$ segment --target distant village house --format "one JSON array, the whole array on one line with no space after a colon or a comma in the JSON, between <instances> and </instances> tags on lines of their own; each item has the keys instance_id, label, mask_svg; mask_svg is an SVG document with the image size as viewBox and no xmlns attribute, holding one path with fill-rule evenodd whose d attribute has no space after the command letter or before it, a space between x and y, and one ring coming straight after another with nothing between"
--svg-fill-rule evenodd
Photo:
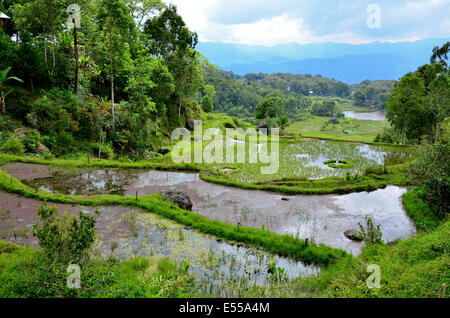
<instances>
[{"instance_id":1,"label":"distant village house","mask_svg":"<svg viewBox=\"0 0 450 318\"><path fill-rule=\"evenodd\" d=\"M0 28L2 28L6 34L7 30L6 29L7 23L7 21L11 18L2 12L0 12Z\"/></svg>"}]
</instances>

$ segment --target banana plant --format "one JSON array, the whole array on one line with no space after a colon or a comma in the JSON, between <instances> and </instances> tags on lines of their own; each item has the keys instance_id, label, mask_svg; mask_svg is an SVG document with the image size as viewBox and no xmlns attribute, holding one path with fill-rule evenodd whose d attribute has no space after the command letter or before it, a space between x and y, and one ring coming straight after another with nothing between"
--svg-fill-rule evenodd
<instances>
[{"instance_id":1,"label":"banana plant","mask_svg":"<svg viewBox=\"0 0 450 318\"><path fill-rule=\"evenodd\" d=\"M8 67L4 70L0 72L0 86L1 102L1 106L3 115L5 115L6 111L6 102L5 100L8 95L13 91L13 89L9 89L11 90L5 92L6 86L6 82L12 80L18 81L18 82L22 83L24 82L20 79L14 76L8 77L8 73L10 72L11 68L12 67Z\"/></svg>"}]
</instances>

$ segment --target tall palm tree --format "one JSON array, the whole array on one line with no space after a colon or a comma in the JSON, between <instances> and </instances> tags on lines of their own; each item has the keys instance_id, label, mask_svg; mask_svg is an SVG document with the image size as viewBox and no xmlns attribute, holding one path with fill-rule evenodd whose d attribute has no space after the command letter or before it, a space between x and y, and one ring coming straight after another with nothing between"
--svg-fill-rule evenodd
<instances>
[{"instance_id":1,"label":"tall palm tree","mask_svg":"<svg viewBox=\"0 0 450 318\"><path fill-rule=\"evenodd\" d=\"M1 106L3 115L5 115L6 111L6 104L5 100L8 95L13 91L13 89L8 90L10 91L4 92L6 88L6 82L10 80L14 80L22 83L24 82L20 79L16 77L8 77L8 74L11 69L11 67L7 67L4 71L0 71L0 86L1 102Z\"/></svg>"}]
</instances>

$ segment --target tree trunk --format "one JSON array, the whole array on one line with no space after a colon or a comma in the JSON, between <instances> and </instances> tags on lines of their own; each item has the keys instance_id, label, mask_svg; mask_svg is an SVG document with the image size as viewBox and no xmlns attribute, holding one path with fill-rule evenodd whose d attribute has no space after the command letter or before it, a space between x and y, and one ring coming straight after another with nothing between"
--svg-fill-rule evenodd
<instances>
[{"instance_id":1,"label":"tree trunk","mask_svg":"<svg viewBox=\"0 0 450 318\"><path fill-rule=\"evenodd\" d=\"M77 37L77 30L75 20L74 22L74 49L75 67L75 94L79 95L78 94L79 90L79 58L78 54Z\"/></svg>"},{"instance_id":2,"label":"tree trunk","mask_svg":"<svg viewBox=\"0 0 450 318\"><path fill-rule=\"evenodd\" d=\"M102 147L103 139L103 131L102 129L100 135L99 149L98 156L100 160L101 158Z\"/></svg>"},{"instance_id":3,"label":"tree trunk","mask_svg":"<svg viewBox=\"0 0 450 318\"><path fill-rule=\"evenodd\" d=\"M54 73L56 68L56 64L55 47L55 43L56 41L55 36L56 35L52 34L52 54L53 62L53 66L51 74L52 76Z\"/></svg>"},{"instance_id":4,"label":"tree trunk","mask_svg":"<svg viewBox=\"0 0 450 318\"><path fill-rule=\"evenodd\" d=\"M113 54L112 49L113 51L112 42L112 27L110 24L110 40L110 63L111 83L111 93L112 113L112 127L114 132L115 126L115 107L114 88L114 69L113 67L114 63L113 58Z\"/></svg>"},{"instance_id":5,"label":"tree trunk","mask_svg":"<svg viewBox=\"0 0 450 318\"><path fill-rule=\"evenodd\" d=\"M1 102L2 114L5 115L6 111L6 104L3 92L3 89L1 92Z\"/></svg>"},{"instance_id":6,"label":"tree trunk","mask_svg":"<svg viewBox=\"0 0 450 318\"><path fill-rule=\"evenodd\" d=\"M44 34L44 62L46 70L48 71L48 66L47 51L47 40Z\"/></svg>"},{"instance_id":7,"label":"tree trunk","mask_svg":"<svg viewBox=\"0 0 450 318\"><path fill-rule=\"evenodd\" d=\"M402 143L403 145L406 144L406 120L403 120L402 129Z\"/></svg>"}]
</instances>

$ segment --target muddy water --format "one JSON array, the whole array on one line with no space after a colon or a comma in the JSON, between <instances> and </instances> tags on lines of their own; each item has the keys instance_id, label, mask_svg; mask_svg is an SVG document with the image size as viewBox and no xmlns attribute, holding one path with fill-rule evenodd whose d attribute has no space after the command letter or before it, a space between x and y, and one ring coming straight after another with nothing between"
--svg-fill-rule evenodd
<instances>
[{"instance_id":1,"label":"muddy water","mask_svg":"<svg viewBox=\"0 0 450 318\"><path fill-rule=\"evenodd\" d=\"M382 121L386 121L386 112L384 111L369 111L365 112L365 111L361 112L357 111L345 111L343 112L346 118L353 118L359 120L365 120Z\"/></svg>"},{"instance_id":2,"label":"muddy water","mask_svg":"<svg viewBox=\"0 0 450 318\"><path fill-rule=\"evenodd\" d=\"M277 266L285 269L289 278L311 276L319 274L319 268L314 266L307 266L300 262L293 261L238 244L231 244L183 227L173 222L140 210L123 207L83 207L60 204L48 204L57 207L60 212L67 211L70 215L77 214L81 211L93 215L97 221L98 242L94 252L104 257L112 255L119 258L127 258L134 255L168 257L183 262L187 260L190 264L190 270L200 275L207 287L211 281L217 285L217 281L229 282L239 280L255 282L261 285L265 284L271 278L267 271L269 263L276 262ZM32 236L32 224L35 223L36 211L41 203L37 200L22 198L18 196L0 191L0 238L17 244L38 247L38 240ZM208 292L218 293L213 289ZM99 210L99 215L94 213Z\"/></svg>"},{"instance_id":3,"label":"muddy water","mask_svg":"<svg viewBox=\"0 0 450 318\"><path fill-rule=\"evenodd\" d=\"M363 223L366 216L372 217L375 223L380 224L384 241L389 242L399 239L404 239L415 235L415 226L406 214L401 203L401 197L407 190L393 186L369 193L365 192L346 195L329 195L311 196L299 195L287 197L279 194L262 191L252 191L203 182L196 173L167 172L135 170L99 169L90 171L84 170L61 178L61 176L47 178L48 168L43 166L43 178L31 182L51 192L74 193L74 185L90 184L94 176L100 176L104 184L114 184L115 180L127 180L121 187L121 191L128 196L156 193L162 190L178 190L186 192L193 202L193 211L208 217L232 224L266 229L281 234L286 233L321 244L344 249L355 255L360 254L362 243L351 241L342 234L348 229L359 229L358 223ZM28 175L26 169L36 169L35 165L7 164L4 169L20 180L20 174ZM88 193L96 192L89 188ZM105 175L112 178L105 180ZM101 192L106 189L96 189ZM21 172L15 175L16 170Z\"/></svg>"}]
</instances>

